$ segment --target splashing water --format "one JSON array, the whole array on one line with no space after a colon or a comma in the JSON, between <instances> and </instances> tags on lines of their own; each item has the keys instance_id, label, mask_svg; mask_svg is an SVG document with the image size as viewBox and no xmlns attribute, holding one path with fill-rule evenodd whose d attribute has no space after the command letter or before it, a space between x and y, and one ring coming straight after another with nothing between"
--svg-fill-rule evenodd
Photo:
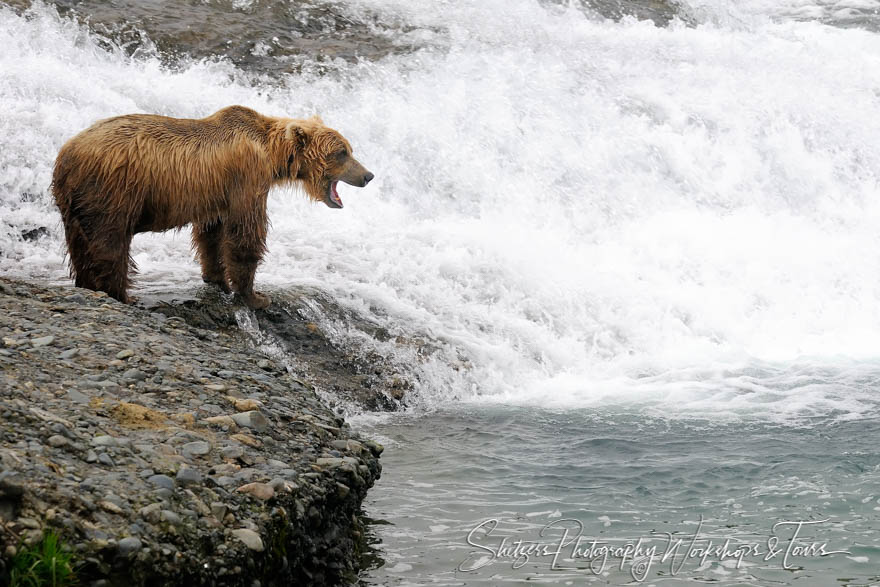
<instances>
[{"instance_id":1,"label":"splashing water","mask_svg":"<svg viewBox=\"0 0 880 587\"><path fill-rule=\"evenodd\" d=\"M310 204L299 194L278 190L269 196L273 228L257 281L280 289L292 284L316 285L402 339L432 339L433 353L371 339L328 318L339 344L366 346L402 366L417 383L410 405L430 407L448 400L596 408L611 405L665 415L785 419L824 414L854 419L877 413L878 399L872 388L880 373L880 197L880 37L866 29L830 27L815 20L870 23L878 3L750 3L694 2L679 5L681 18L662 28L634 19L610 22L573 3L465 1L451 3L349 0L338 5L356 22L396 22L407 45L422 48L369 61L322 61L322 67L274 77L242 71L223 59L183 60L169 68L154 48L128 52L39 3L22 14L0 4L0 213L0 273L55 280L64 279L63 232L48 189L54 155L66 139L99 118L136 111L197 118L236 102L268 114L306 116L316 112L346 135L376 178L367 189L345 191L342 213ZM187 287L199 280L186 233L136 236L133 249L142 288Z\"/></svg>"}]
</instances>

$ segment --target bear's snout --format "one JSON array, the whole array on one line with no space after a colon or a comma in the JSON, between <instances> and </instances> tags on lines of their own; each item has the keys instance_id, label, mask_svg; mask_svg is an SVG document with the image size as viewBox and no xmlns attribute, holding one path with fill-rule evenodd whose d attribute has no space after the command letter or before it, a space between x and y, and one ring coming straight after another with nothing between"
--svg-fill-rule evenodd
<instances>
[{"instance_id":1,"label":"bear's snout","mask_svg":"<svg viewBox=\"0 0 880 587\"><path fill-rule=\"evenodd\" d=\"M374 178L374 174L369 171L355 159L350 156L348 161L342 172L338 177L338 179L350 185L357 187L364 187Z\"/></svg>"}]
</instances>

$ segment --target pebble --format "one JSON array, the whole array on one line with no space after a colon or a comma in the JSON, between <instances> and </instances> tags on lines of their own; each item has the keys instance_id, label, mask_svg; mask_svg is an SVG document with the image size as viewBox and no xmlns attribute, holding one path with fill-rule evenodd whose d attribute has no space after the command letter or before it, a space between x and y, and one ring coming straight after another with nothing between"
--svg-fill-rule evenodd
<instances>
[{"instance_id":1,"label":"pebble","mask_svg":"<svg viewBox=\"0 0 880 587\"><path fill-rule=\"evenodd\" d=\"M249 483L238 488L236 491L242 493L248 494L258 499L265 500L271 499L275 493L274 489L270 485L263 483Z\"/></svg>"},{"instance_id":2,"label":"pebble","mask_svg":"<svg viewBox=\"0 0 880 587\"><path fill-rule=\"evenodd\" d=\"M224 487L235 484L236 480L232 477L224 475L214 478L214 482L220 486Z\"/></svg>"},{"instance_id":3,"label":"pebble","mask_svg":"<svg viewBox=\"0 0 880 587\"><path fill-rule=\"evenodd\" d=\"M165 501L169 501L173 497L174 493L172 490L165 487L160 487L154 491L154 495L158 498Z\"/></svg>"},{"instance_id":4,"label":"pebble","mask_svg":"<svg viewBox=\"0 0 880 587\"><path fill-rule=\"evenodd\" d=\"M65 351L60 354L60 358L63 359L69 359L74 357L79 353L79 349L78 348L74 348Z\"/></svg>"},{"instance_id":5,"label":"pebble","mask_svg":"<svg viewBox=\"0 0 880 587\"><path fill-rule=\"evenodd\" d=\"M210 414L221 414L223 410L218 405L212 404L203 404L200 406L200 410Z\"/></svg>"},{"instance_id":6,"label":"pebble","mask_svg":"<svg viewBox=\"0 0 880 587\"><path fill-rule=\"evenodd\" d=\"M231 534L246 545L249 549L257 552L261 552L265 549L260 535L252 530L245 528L241 528L232 531Z\"/></svg>"},{"instance_id":7,"label":"pebble","mask_svg":"<svg viewBox=\"0 0 880 587\"><path fill-rule=\"evenodd\" d=\"M254 410L258 410L263 404L257 400L251 399L245 399L229 398L232 402L236 410L240 412L245 412Z\"/></svg>"},{"instance_id":8,"label":"pebble","mask_svg":"<svg viewBox=\"0 0 880 587\"><path fill-rule=\"evenodd\" d=\"M210 446L207 442L201 441L196 441L194 442L186 443L181 448L181 452L185 457L190 458L193 456L200 456L209 454L211 450Z\"/></svg>"},{"instance_id":9,"label":"pebble","mask_svg":"<svg viewBox=\"0 0 880 587\"><path fill-rule=\"evenodd\" d=\"M239 426L253 429L259 432L265 432L269 426L269 422L262 413L256 410L251 410L234 414L230 416L235 422Z\"/></svg>"},{"instance_id":10,"label":"pebble","mask_svg":"<svg viewBox=\"0 0 880 587\"><path fill-rule=\"evenodd\" d=\"M220 415L207 418L203 421L209 424L215 426L230 428L237 428L237 424L230 416L226 415Z\"/></svg>"},{"instance_id":11,"label":"pebble","mask_svg":"<svg viewBox=\"0 0 880 587\"><path fill-rule=\"evenodd\" d=\"M212 502L210 505L211 514L219 520L223 520L228 510L226 504L219 502Z\"/></svg>"},{"instance_id":12,"label":"pebble","mask_svg":"<svg viewBox=\"0 0 880 587\"><path fill-rule=\"evenodd\" d=\"M87 463L92 463L96 462L98 459L98 457L94 450L88 450L87 454L85 459Z\"/></svg>"},{"instance_id":13,"label":"pebble","mask_svg":"<svg viewBox=\"0 0 880 587\"><path fill-rule=\"evenodd\" d=\"M148 482L158 487L162 487L173 490L175 486L174 480L167 476L162 474L158 474L152 476L147 479Z\"/></svg>"},{"instance_id":14,"label":"pebble","mask_svg":"<svg viewBox=\"0 0 880 587\"><path fill-rule=\"evenodd\" d=\"M25 528L32 529L40 529L40 523L36 520L31 518L21 517L23 518L18 518L17 523Z\"/></svg>"},{"instance_id":15,"label":"pebble","mask_svg":"<svg viewBox=\"0 0 880 587\"><path fill-rule=\"evenodd\" d=\"M187 485L200 484L203 478L201 474L198 470L188 467L181 467L176 476L176 481L182 485Z\"/></svg>"},{"instance_id":16,"label":"pebble","mask_svg":"<svg viewBox=\"0 0 880 587\"><path fill-rule=\"evenodd\" d=\"M126 370L123 374L123 378L129 380L137 381L141 381L145 380L147 376L143 372L138 369L132 368L133 369Z\"/></svg>"},{"instance_id":17,"label":"pebble","mask_svg":"<svg viewBox=\"0 0 880 587\"><path fill-rule=\"evenodd\" d=\"M51 446L55 448L60 448L69 445L70 441L66 437L59 435L54 435L47 438L47 443Z\"/></svg>"},{"instance_id":18,"label":"pebble","mask_svg":"<svg viewBox=\"0 0 880 587\"><path fill-rule=\"evenodd\" d=\"M115 466L113 459L106 453L100 453L98 456L98 462L106 466L111 467Z\"/></svg>"},{"instance_id":19,"label":"pebble","mask_svg":"<svg viewBox=\"0 0 880 587\"><path fill-rule=\"evenodd\" d=\"M90 400L89 396L86 395L81 392L74 389L70 389L66 392L69 399L77 403L84 404L88 404Z\"/></svg>"},{"instance_id":20,"label":"pebble","mask_svg":"<svg viewBox=\"0 0 880 587\"><path fill-rule=\"evenodd\" d=\"M70 295L63 298L64 301L70 303L77 303L82 304L86 303L86 298L82 294L76 293Z\"/></svg>"},{"instance_id":21,"label":"pebble","mask_svg":"<svg viewBox=\"0 0 880 587\"><path fill-rule=\"evenodd\" d=\"M117 441L114 437L107 435L101 435L93 438L91 442L92 447L93 446L113 447L117 446Z\"/></svg>"},{"instance_id":22,"label":"pebble","mask_svg":"<svg viewBox=\"0 0 880 587\"><path fill-rule=\"evenodd\" d=\"M225 459L237 459L244 455L244 451L241 447L237 446L228 446L221 449L221 453Z\"/></svg>"},{"instance_id":23,"label":"pebble","mask_svg":"<svg viewBox=\"0 0 880 587\"><path fill-rule=\"evenodd\" d=\"M38 348L50 345L55 341L55 337L52 335L50 335L30 340L31 344L34 348Z\"/></svg>"},{"instance_id":24,"label":"pebble","mask_svg":"<svg viewBox=\"0 0 880 587\"><path fill-rule=\"evenodd\" d=\"M152 522L158 521L159 517L159 513L162 507L163 503L154 503L139 509L139 515L145 519Z\"/></svg>"},{"instance_id":25,"label":"pebble","mask_svg":"<svg viewBox=\"0 0 880 587\"><path fill-rule=\"evenodd\" d=\"M173 511L167 510L161 510L160 515L161 522L162 521L168 522L172 524L177 525L181 523L181 519L179 515Z\"/></svg>"},{"instance_id":26,"label":"pebble","mask_svg":"<svg viewBox=\"0 0 880 587\"><path fill-rule=\"evenodd\" d=\"M121 555L126 556L140 551L142 547L142 541L136 537L126 537L117 543L118 548Z\"/></svg>"},{"instance_id":27,"label":"pebble","mask_svg":"<svg viewBox=\"0 0 880 587\"><path fill-rule=\"evenodd\" d=\"M123 509L114 503L105 500L98 503L101 508L110 513L121 515L125 512Z\"/></svg>"},{"instance_id":28,"label":"pebble","mask_svg":"<svg viewBox=\"0 0 880 587\"><path fill-rule=\"evenodd\" d=\"M127 359L133 356L135 352L131 349L124 349L116 354L116 359L122 360Z\"/></svg>"},{"instance_id":29,"label":"pebble","mask_svg":"<svg viewBox=\"0 0 880 587\"><path fill-rule=\"evenodd\" d=\"M281 478L273 478L269 483L269 485L276 493L281 492L285 492L289 491L293 488L293 484Z\"/></svg>"},{"instance_id":30,"label":"pebble","mask_svg":"<svg viewBox=\"0 0 880 587\"><path fill-rule=\"evenodd\" d=\"M246 445L254 448L258 448L262 446L262 442L258 439L252 436L245 434L238 433L230 436L230 439L236 440Z\"/></svg>"}]
</instances>

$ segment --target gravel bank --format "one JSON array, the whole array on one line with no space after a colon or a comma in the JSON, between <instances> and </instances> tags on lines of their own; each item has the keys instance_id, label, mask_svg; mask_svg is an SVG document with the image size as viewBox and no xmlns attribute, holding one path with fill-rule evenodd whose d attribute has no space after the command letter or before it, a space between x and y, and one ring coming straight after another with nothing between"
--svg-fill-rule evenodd
<instances>
[{"instance_id":1,"label":"gravel bank","mask_svg":"<svg viewBox=\"0 0 880 587\"><path fill-rule=\"evenodd\" d=\"M359 438L317 397L313 389L249 347L235 330L195 328L180 318L121 304L99 293L61 287L46 287L0 279L0 554L0 585L16 548L39 539L46 528L54 528L76 552L82 583L142 585L182 584L213 585L339 585L355 577L362 536L359 506L380 472L381 445Z\"/></svg>"}]
</instances>

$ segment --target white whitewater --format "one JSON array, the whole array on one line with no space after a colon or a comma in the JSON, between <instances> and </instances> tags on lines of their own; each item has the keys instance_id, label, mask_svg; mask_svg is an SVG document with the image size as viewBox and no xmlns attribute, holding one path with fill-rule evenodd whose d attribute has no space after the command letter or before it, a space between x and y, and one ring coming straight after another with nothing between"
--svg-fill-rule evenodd
<instances>
[{"instance_id":1,"label":"white whitewater","mask_svg":"<svg viewBox=\"0 0 880 587\"><path fill-rule=\"evenodd\" d=\"M58 281L65 279L61 224L48 192L53 157L64 140L101 117L135 111L197 118L234 102L271 114L305 116L316 112L350 139L360 160L377 174L368 189L341 189L344 211L309 204L300 194L277 191L270 196L273 228L258 282L282 288L290 284L315 284L405 339L429 337L440 349L425 360L411 346L375 342L327 318L342 344L366 345L411 369L419 382L413 404L428 407L452 399L564 407L625 406L661 414L785 420L829 412L856 418L877 412L880 363L880 35L855 28L838 28L815 21L877 10L878 2L746 2L693 2L681 10L699 26L603 21L571 6L522 0L394 1L348 0L348 10L370 10L409 24L426 51L339 67L323 77L305 74L270 83L255 81L225 62L193 62L169 71L154 56L108 51L82 28L39 5L24 18L0 7L0 273ZM142 287L189 287L199 280L186 232L136 237L134 249ZM46 226L49 237L23 241L21 233Z\"/></svg>"}]
</instances>

